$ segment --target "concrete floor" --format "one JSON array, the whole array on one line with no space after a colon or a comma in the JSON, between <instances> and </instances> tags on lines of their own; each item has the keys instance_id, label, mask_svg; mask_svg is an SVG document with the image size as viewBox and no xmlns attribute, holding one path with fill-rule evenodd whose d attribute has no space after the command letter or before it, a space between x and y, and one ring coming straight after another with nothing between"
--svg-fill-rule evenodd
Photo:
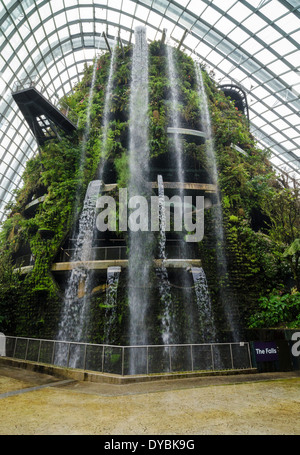
<instances>
[{"instance_id":1,"label":"concrete floor","mask_svg":"<svg viewBox=\"0 0 300 455\"><path fill-rule=\"evenodd\" d=\"M126 384L107 384L67 380L14 367L0 364L0 435L183 435L299 435L300 397L300 372L272 373L165 380L150 382Z\"/></svg>"}]
</instances>

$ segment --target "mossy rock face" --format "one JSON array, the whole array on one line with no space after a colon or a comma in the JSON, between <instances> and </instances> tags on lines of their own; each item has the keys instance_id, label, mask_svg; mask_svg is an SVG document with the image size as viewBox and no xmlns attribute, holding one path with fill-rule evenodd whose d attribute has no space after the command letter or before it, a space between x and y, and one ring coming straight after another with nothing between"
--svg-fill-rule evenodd
<instances>
[{"instance_id":1,"label":"mossy rock face","mask_svg":"<svg viewBox=\"0 0 300 455\"><path fill-rule=\"evenodd\" d=\"M79 129L69 137L60 131L61 141L50 140L41 149L41 154L28 161L23 176L24 186L16 193L16 201L8 206L9 217L2 225L0 235L0 331L14 335L55 337L63 298L62 288L54 285L50 277L51 265L57 258L66 239L71 236L81 210L88 183L96 178L101 157L105 154L107 165L105 169L107 181L125 188L128 183L129 109L132 45L123 49L117 49L107 150L103 150L101 126L103 119L105 93L110 63L110 53L105 53L97 61L95 88L91 111L89 136L85 136L89 94L92 78L92 66L86 66L82 80L74 89L73 94L63 99L79 117ZM203 66L202 73L210 110L219 177L225 239L225 251L228 264L228 282L232 295L238 303L237 309L242 325L247 326L249 317L258 309L258 299L281 284L287 293L299 278L299 252L292 249L293 254L283 254L293 243L279 234L288 230L273 217L269 201L276 207L294 208L292 196L275 175L268 160L268 152L258 149L250 132L247 120L236 108L233 101L226 97ZM149 44L149 144L154 176L162 162L172 178L171 141L168 135L170 100L170 87L167 71L166 46L159 41ZM201 105L196 80L194 61L182 52L175 50L177 68L179 75L178 87L180 116L188 128L201 130L200 113ZM201 258L206 273L218 327L223 328L225 324L223 310L221 306L212 220L215 213L213 209L205 210L205 233L203 241L196 246L197 256ZM205 157L205 144L190 140L184 142L184 157L190 181L205 182L211 165ZM98 289L91 298L93 321L90 341L103 342L106 317L116 308L105 307L105 277L93 287ZM128 307L126 278L119 286L113 337L116 343L125 344L128 324ZM14 262L26 244L36 261L31 275L26 277L14 271ZM153 282L153 311L149 316L153 341L161 342L159 321L162 310L158 302L157 283ZM31 218L24 215L26 205L34 194L41 195L41 191L45 197ZM181 317L180 324L184 326L181 294L173 288L172 292L175 303L174 312ZM271 222L265 223L263 231L253 229L253 216L256 212ZM237 145L245 151L245 156L232 148L231 144Z\"/></svg>"}]
</instances>

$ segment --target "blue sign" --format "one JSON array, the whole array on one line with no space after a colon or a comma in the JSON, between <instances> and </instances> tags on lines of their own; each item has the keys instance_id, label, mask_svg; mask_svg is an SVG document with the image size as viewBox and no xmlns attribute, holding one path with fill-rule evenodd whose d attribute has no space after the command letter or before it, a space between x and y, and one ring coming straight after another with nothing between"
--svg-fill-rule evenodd
<instances>
[{"instance_id":1,"label":"blue sign","mask_svg":"<svg viewBox=\"0 0 300 455\"><path fill-rule=\"evenodd\" d=\"M277 342L254 342L254 349L256 357L256 360L259 362L270 361L274 361L278 360L278 349L276 343Z\"/></svg>"}]
</instances>

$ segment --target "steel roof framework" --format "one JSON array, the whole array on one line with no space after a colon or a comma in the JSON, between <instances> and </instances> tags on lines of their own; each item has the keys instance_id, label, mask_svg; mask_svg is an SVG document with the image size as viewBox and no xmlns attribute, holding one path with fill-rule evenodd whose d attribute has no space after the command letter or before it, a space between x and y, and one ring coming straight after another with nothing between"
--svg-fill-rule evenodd
<instances>
[{"instance_id":1,"label":"steel roof framework","mask_svg":"<svg viewBox=\"0 0 300 455\"><path fill-rule=\"evenodd\" d=\"M0 222L4 215L4 206L13 199L13 190L22 185L22 173L27 160L36 153L37 143L11 95L14 82L29 77L43 84L45 96L54 101L72 91L72 87L81 79L85 62L90 65L98 49L107 50L106 43L101 34L105 32L110 43L119 34L124 45L134 41L134 27L145 24L149 41L161 39L163 30L167 28L169 45L178 46L184 38L180 48L213 71L216 82L222 85L226 83L239 85L247 94L251 130L261 148L271 148L273 165L299 180L300 168L300 66L300 0L187 0L175 1L169 0L63 0L59 2L52 0L0 0Z\"/></svg>"}]
</instances>

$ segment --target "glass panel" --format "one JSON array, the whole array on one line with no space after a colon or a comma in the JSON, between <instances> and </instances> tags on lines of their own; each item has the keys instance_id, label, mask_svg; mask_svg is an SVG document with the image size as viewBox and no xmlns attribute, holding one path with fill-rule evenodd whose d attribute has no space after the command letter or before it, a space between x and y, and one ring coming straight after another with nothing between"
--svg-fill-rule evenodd
<instances>
[{"instance_id":1,"label":"glass panel","mask_svg":"<svg viewBox=\"0 0 300 455\"><path fill-rule=\"evenodd\" d=\"M242 25L248 29L251 33L256 33L260 30L268 24L262 19L262 18L257 15L251 15L251 16L243 21Z\"/></svg>"},{"instance_id":2,"label":"glass panel","mask_svg":"<svg viewBox=\"0 0 300 455\"><path fill-rule=\"evenodd\" d=\"M275 43L270 46L281 55L283 55L296 51L296 47L285 38L281 39L283 40L280 40Z\"/></svg>"},{"instance_id":3,"label":"glass panel","mask_svg":"<svg viewBox=\"0 0 300 455\"><path fill-rule=\"evenodd\" d=\"M122 5L122 0L108 0L108 3L107 3L110 8L113 8L117 10L120 10ZM126 9L126 4L124 5L125 7Z\"/></svg>"},{"instance_id":4,"label":"glass panel","mask_svg":"<svg viewBox=\"0 0 300 455\"><path fill-rule=\"evenodd\" d=\"M218 12L213 8L209 6L208 6L205 10L201 15L201 19L202 19L208 22L208 23L212 25L216 23L221 17L221 14Z\"/></svg>"},{"instance_id":5,"label":"glass panel","mask_svg":"<svg viewBox=\"0 0 300 455\"><path fill-rule=\"evenodd\" d=\"M290 33L299 28L299 22L295 16L291 14L285 16L281 19L276 21L276 25L280 27L285 33Z\"/></svg>"},{"instance_id":6,"label":"glass panel","mask_svg":"<svg viewBox=\"0 0 300 455\"><path fill-rule=\"evenodd\" d=\"M115 23L119 23L120 15L120 13L113 11L108 11L107 14L107 20L110 22ZM140 17L143 18L143 16Z\"/></svg>"},{"instance_id":7,"label":"glass panel","mask_svg":"<svg viewBox=\"0 0 300 455\"><path fill-rule=\"evenodd\" d=\"M222 33L226 35L236 27L236 25L228 19L225 17L221 17L221 18L215 25Z\"/></svg>"},{"instance_id":8,"label":"glass panel","mask_svg":"<svg viewBox=\"0 0 300 455\"><path fill-rule=\"evenodd\" d=\"M232 16L234 18L239 22L242 22L244 19L252 14L252 11L240 2L237 2L228 12L228 14Z\"/></svg>"},{"instance_id":9,"label":"glass panel","mask_svg":"<svg viewBox=\"0 0 300 455\"><path fill-rule=\"evenodd\" d=\"M225 0L214 0L213 2L214 6L216 6L221 9L225 11L227 11L233 5L237 3L237 0L226 0L226 2L223 1ZM195 4L197 1L197 0L193 0ZM196 3L194 6L196 7Z\"/></svg>"},{"instance_id":10,"label":"glass panel","mask_svg":"<svg viewBox=\"0 0 300 455\"><path fill-rule=\"evenodd\" d=\"M273 27L269 26L266 27L266 28L260 31L257 35L260 38L267 44L269 44L281 38L281 37L280 33L276 31Z\"/></svg>"},{"instance_id":11,"label":"glass panel","mask_svg":"<svg viewBox=\"0 0 300 455\"><path fill-rule=\"evenodd\" d=\"M287 13L288 13L288 9L283 6L280 2L272 0L272 1L267 4L261 8L260 7L260 12L266 16L270 21L274 21L281 16Z\"/></svg>"},{"instance_id":12,"label":"glass panel","mask_svg":"<svg viewBox=\"0 0 300 455\"><path fill-rule=\"evenodd\" d=\"M93 9L88 7L84 7L86 8L79 8L79 12L81 19L92 19L93 17Z\"/></svg>"},{"instance_id":13,"label":"glass panel","mask_svg":"<svg viewBox=\"0 0 300 455\"><path fill-rule=\"evenodd\" d=\"M153 8L158 10L162 13L164 14L169 3L163 0L154 0L153 3Z\"/></svg>"},{"instance_id":14,"label":"glass panel","mask_svg":"<svg viewBox=\"0 0 300 455\"><path fill-rule=\"evenodd\" d=\"M126 5L124 1L123 3L123 11L131 15L133 15L136 7L136 2L134 2L130 0L126 1Z\"/></svg>"},{"instance_id":15,"label":"glass panel","mask_svg":"<svg viewBox=\"0 0 300 455\"><path fill-rule=\"evenodd\" d=\"M235 28L232 32L229 33L228 37L236 43L239 44L244 43L249 37L249 35L245 32L239 28Z\"/></svg>"}]
</instances>

